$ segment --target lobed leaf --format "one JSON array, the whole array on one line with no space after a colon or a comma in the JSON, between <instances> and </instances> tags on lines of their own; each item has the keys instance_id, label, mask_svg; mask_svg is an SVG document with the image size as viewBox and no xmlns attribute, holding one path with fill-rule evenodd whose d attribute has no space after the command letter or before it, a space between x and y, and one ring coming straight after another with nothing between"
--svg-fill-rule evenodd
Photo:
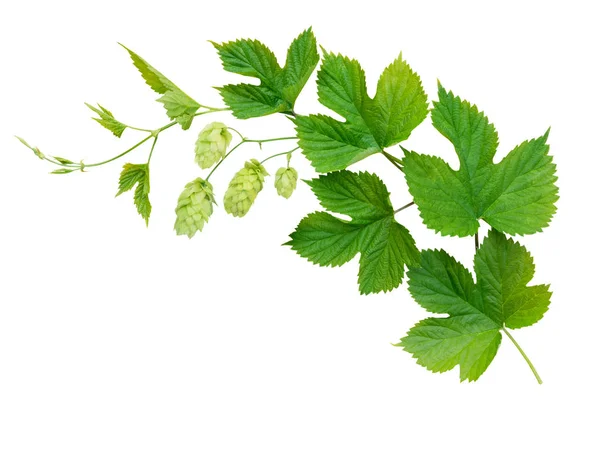
<instances>
[{"instance_id":1,"label":"lobed leaf","mask_svg":"<svg viewBox=\"0 0 600 450\"><path fill-rule=\"evenodd\" d=\"M540 320L548 308L551 293L546 285L527 286L534 274L533 260L524 247L492 229L475 255L476 284L467 269L444 251L428 250L421 252L420 267L411 267L408 274L409 291L415 300L429 312L449 315L443 318L430 318L417 323L397 345L402 347L416 358L417 362L433 372L444 372L460 365L460 379L474 381L483 374L493 359L501 342L500 330L504 327L517 328L531 325Z\"/></svg>"},{"instance_id":2,"label":"lobed leaf","mask_svg":"<svg viewBox=\"0 0 600 450\"><path fill-rule=\"evenodd\" d=\"M97 121L100 125L112 132L116 137L121 137L122 134L127 127L126 125L122 123L115 119L113 114L110 111L98 104L98 108L95 107L87 103L85 103L86 106L96 113L99 117L94 117L93 120Z\"/></svg>"},{"instance_id":3,"label":"lobed leaf","mask_svg":"<svg viewBox=\"0 0 600 450\"><path fill-rule=\"evenodd\" d=\"M134 193L134 203L138 212L144 219L147 226L151 210L151 204L149 200L150 182L149 168L148 164L136 164L127 163L123 167L119 180L119 188L116 197L136 187Z\"/></svg>"},{"instance_id":4,"label":"lobed leaf","mask_svg":"<svg viewBox=\"0 0 600 450\"><path fill-rule=\"evenodd\" d=\"M384 70L379 80L376 94L373 99L368 96L364 71L358 62L343 56L326 52L317 79L319 100L322 104L343 117L346 122L341 122L330 117L321 115L310 115L306 117L296 117L295 122L300 146L303 152L318 172L325 172L343 169L354 163L407 139L411 133L425 118L428 112L427 98L419 77L400 56Z\"/></svg>"},{"instance_id":5,"label":"lobed leaf","mask_svg":"<svg viewBox=\"0 0 600 450\"><path fill-rule=\"evenodd\" d=\"M479 227L479 220L483 219L496 229L509 234L530 234L540 231L548 225L556 210L555 203L558 198L555 170L547 143L548 133L536 139L524 142L513 150L498 164L492 163L499 143L495 128L475 106L448 92L439 84L439 100L435 102L432 117L434 126L453 144L460 163L460 168L456 171L440 158L406 151L402 161L406 180L425 224L443 235L462 236L474 235Z\"/></svg>"},{"instance_id":6,"label":"lobed leaf","mask_svg":"<svg viewBox=\"0 0 600 450\"><path fill-rule=\"evenodd\" d=\"M291 240L287 243L300 255L321 266L340 266L352 260L357 254L361 253L358 280L360 292L364 294L389 291L397 287L402 281L405 266L417 264L419 255L414 241L407 229L395 221L394 212L386 186L376 175L364 172L356 173L344 170L325 175L307 182L323 206L331 212L350 216L350 221L340 219L326 212L316 212L305 217L290 236Z\"/></svg>"},{"instance_id":7,"label":"lobed leaf","mask_svg":"<svg viewBox=\"0 0 600 450\"><path fill-rule=\"evenodd\" d=\"M286 63L282 69L279 64L273 52L260 41L248 39L243 39L221 44L213 43L221 59L224 69L230 72L250 77L257 78L260 82L259 86L248 84L227 85L217 88L225 102L235 116L241 119L245 119L263 116L275 113L287 113L292 114L296 99L319 61L316 45L316 39L310 27L299 35L288 48Z\"/></svg>"}]
</instances>

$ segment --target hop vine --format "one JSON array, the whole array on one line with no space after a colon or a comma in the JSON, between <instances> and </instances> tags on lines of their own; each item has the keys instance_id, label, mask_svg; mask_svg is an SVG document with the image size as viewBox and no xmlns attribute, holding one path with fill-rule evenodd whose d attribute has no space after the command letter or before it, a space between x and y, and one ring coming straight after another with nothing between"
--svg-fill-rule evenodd
<instances>
[{"instance_id":1,"label":"hop vine","mask_svg":"<svg viewBox=\"0 0 600 450\"><path fill-rule=\"evenodd\" d=\"M86 103L96 122L119 139L126 133L139 134L139 142L107 159L89 163L47 154L18 137L33 154L53 167L52 174L61 175L87 171L126 158L118 182L117 196L133 190L134 207L148 225L152 210L150 177L153 156L163 132L175 127L190 130L208 114L232 115L230 119L203 123L193 148L187 149L201 173L185 187L174 203L174 231L191 239L203 231L219 206L215 199L223 195L223 210L235 217L246 217L265 185L287 200L298 189L310 188L323 208L302 218L286 244L300 256L319 266L337 267L349 264L359 253L358 288L362 294L390 292L406 281L412 298L428 312L440 315L418 321L396 345L415 357L418 364L433 372L446 372L458 366L461 380L477 381L494 360L504 335L515 345L540 384L542 378L509 330L536 324L550 307L551 288L544 284L529 285L534 276L533 256L510 236L540 233L551 223L558 195L556 168L549 149L549 130L517 145L500 162L493 162L499 143L497 130L481 110L439 83L437 97L431 106L419 76L400 54L380 74L374 97L368 96L366 72L357 60L319 49L311 27L292 40L283 64L265 44L251 38L213 44L225 71L254 79L255 83L228 84L217 88L225 105L211 107L197 101L130 48L122 46L147 85L154 91L169 120L159 128L128 125L104 106ZM475 239L474 273L443 250L419 249L409 229L402 224L402 211L413 206L417 207L424 225L442 235ZM458 170L452 169L444 159L405 148L413 131L423 124L430 112L434 129L446 138L460 161ZM394 209L385 181L376 173L350 171L349 167L367 158L378 158L382 164L392 164L407 183L406 204ZM279 114L288 118L295 129L295 135L260 138L245 137L254 119ZM299 114L294 107L315 69L318 101L334 114ZM299 149L319 175L303 174L306 183L297 183L300 175L289 161ZM228 156L244 147L247 155L243 168L228 166ZM218 169L233 174L227 187L213 184L209 180ZM285 157L288 164L275 166L273 183L266 184L268 162ZM479 229L482 220L492 227L479 246ZM271 145L279 146L291 144L284 150L259 158ZM149 148L145 155L132 155L143 147ZM237 120L248 127L239 132Z\"/></svg>"}]
</instances>

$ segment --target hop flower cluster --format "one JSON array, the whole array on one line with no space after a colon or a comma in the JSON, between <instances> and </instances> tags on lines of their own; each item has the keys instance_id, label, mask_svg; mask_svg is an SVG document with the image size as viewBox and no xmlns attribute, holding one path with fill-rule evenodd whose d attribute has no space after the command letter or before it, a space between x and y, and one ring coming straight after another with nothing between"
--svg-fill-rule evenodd
<instances>
[{"instance_id":1,"label":"hop flower cluster","mask_svg":"<svg viewBox=\"0 0 600 450\"><path fill-rule=\"evenodd\" d=\"M275 186L278 194L283 197L287 199L291 196L295 189L297 185L298 175L297 171L293 168L289 167L282 167L277 170L275 177Z\"/></svg>"},{"instance_id":2,"label":"hop flower cluster","mask_svg":"<svg viewBox=\"0 0 600 450\"><path fill-rule=\"evenodd\" d=\"M213 211L214 198L212 185L201 178L197 178L187 184L179 197L175 211L177 216L174 227L177 235L187 235L190 239L194 236L196 232L202 231L205 222L207 222Z\"/></svg>"},{"instance_id":3,"label":"hop flower cluster","mask_svg":"<svg viewBox=\"0 0 600 450\"><path fill-rule=\"evenodd\" d=\"M220 122L214 122L207 125L199 134L195 147L195 162L203 169L211 167L219 161L225 156L227 148L232 140L232 135L227 129L226 125Z\"/></svg>"},{"instance_id":4,"label":"hop flower cluster","mask_svg":"<svg viewBox=\"0 0 600 450\"><path fill-rule=\"evenodd\" d=\"M245 163L244 168L237 172L230 183L224 197L224 207L227 213L237 217L242 217L247 214L256 197L263 187L264 177L269 175L265 168L255 158Z\"/></svg>"}]
</instances>

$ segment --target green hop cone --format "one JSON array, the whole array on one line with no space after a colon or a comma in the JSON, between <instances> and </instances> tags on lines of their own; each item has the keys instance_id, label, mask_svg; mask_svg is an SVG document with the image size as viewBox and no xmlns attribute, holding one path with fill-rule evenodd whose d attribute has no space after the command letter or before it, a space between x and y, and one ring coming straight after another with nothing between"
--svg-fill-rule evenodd
<instances>
[{"instance_id":1,"label":"green hop cone","mask_svg":"<svg viewBox=\"0 0 600 450\"><path fill-rule=\"evenodd\" d=\"M242 217L247 214L256 197L263 187L264 177L269 175L263 166L255 158L245 163L244 168L237 172L230 183L224 197L224 205L226 212L237 217Z\"/></svg>"},{"instance_id":2,"label":"green hop cone","mask_svg":"<svg viewBox=\"0 0 600 450\"><path fill-rule=\"evenodd\" d=\"M200 132L195 145L195 162L203 169L211 167L219 161L225 156L227 148L232 140L232 136L225 124L218 122L214 122L209 124Z\"/></svg>"},{"instance_id":3,"label":"green hop cone","mask_svg":"<svg viewBox=\"0 0 600 450\"><path fill-rule=\"evenodd\" d=\"M213 211L214 198L212 185L208 181L198 178L186 184L186 185L179 197L175 211L177 216L174 227L177 235L186 235L191 239L197 231L202 231L205 222L207 222Z\"/></svg>"},{"instance_id":4,"label":"green hop cone","mask_svg":"<svg viewBox=\"0 0 600 450\"><path fill-rule=\"evenodd\" d=\"M278 194L283 197L287 199L291 196L295 189L297 185L298 175L297 171L293 168L289 167L282 167L277 170L275 177L275 186Z\"/></svg>"}]
</instances>

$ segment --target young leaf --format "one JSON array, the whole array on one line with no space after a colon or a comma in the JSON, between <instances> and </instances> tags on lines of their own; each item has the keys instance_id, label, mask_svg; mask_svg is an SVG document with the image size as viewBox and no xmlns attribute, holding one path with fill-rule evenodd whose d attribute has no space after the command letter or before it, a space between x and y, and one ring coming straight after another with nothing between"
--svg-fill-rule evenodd
<instances>
[{"instance_id":1,"label":"young leaf","mask_svg":"<svg viewBox=\"0 0 600 450\"><path fill-rule=\"evenodd\" d=\"M533 259L524 247L492 229L475 256L476 284L466 268L442 250L426 250L421 253L421 266L417 268L411 267L408 273L409 290L414 299L429 312L449 315L444 318L428 318L416 324L398 344L414 356L419 364L434 372L445 372L459 364L461 381L468 380L475 381L483 374L493 359L501 342L501 330L506 331L504 327L513 329L531 325L540 320L548 309L551 294L547 285L527 286L534 274Z\"/></svg>"},{"instance_id":2,"label":"young leaf","mask_svg":"<svg viewBox=\"0 0 600 450\"><path fill-rule=\"evenodd\" d=\"M96 121L105 128L112 132L116 137L121 137L122 134L127 127L127 126L120 122L115 119L113 114L108 110L98 104L98 108L95 107L87 103L84 104L93 111L98 114L98 118L95 117L92 119Z\"/></svg>"},{"instance_id":3,"label":"young leaf","mask_svg":"<svg viewBox=\"0 0 600 450\"><path fill-rule=\"evenodd\" d=\"M128 52L134 64L148 85L156 92L163 95L156 100L163 104L169 118L175 120L186 130L190 127L194 117L200 106L197 102L186 94L172 82L138 55L123 45L121 44Z\"/></svg>"},{"instance_id":4,"label":"young leaf","mask_svg":"<svg viewBox=\"0 0 600 450\"><path fill-rule=\"evenodd\" d=\"M286 113L291 113L298 96L319 61L314 34L310 28L299 35L289 47L285 66L281 69L275 56L270 49L260 42L256 40L245 39L221 44L213 43L219 54L225 70L242 75L257 78L261 81L259 86L247 84L228 85L218 88L224 101L231 109L234 115L241 119L263 116L279 112Z\"/></svg>"},{"instance_id":5,"label":"young leaf","mask_svg":"<svg viewBox=\"0 0 600 450\"><path fill-rule=\"evenodd\" d=\"M390 201L388 189L376 175L363 172L340 171L321 176L308 182L323 207L334 213L343 214L351 217L351 221L341 220L326 212L315 212L305 217L290 236L291 240L287 243L301 256L320 266L340 266L350 261L360 252L359 288L362 294L390 291L398 286L403 278L405 265L414 265L418 263L419 254L413 239L407 229L395 221L393 208Z\"/></svg>"},{"instance_id":6,"label":"young leaf","mask_svg":"<svg viewBox=\"0 0 600 450\"><path fill-rule=\"evenodd\" d=\"M384 149L407 139L411 133L425 118L428 112L427 98L419 77L400 56L384 70L379 80L375 97L371 99L367 92L365 75L358 61L330 53L325 53L323 63L319 71L317 80L319 99L322 104L345 118L346 122L340 122L328 116L319 115L299 116L295 120L300 146L307 157L318 172L325 172L343 169L352 164Z\"/></svg>"},{"instance_id":7,"label":"young leaf","mask_svg":"<svg viewBox=\"0 0 600 450\"><path fill-rule=\"evenodd\" d=\"M58 162L64 165L65 164L75 164L74 162L68 159L62 157L56 156L52 156L53 160L54 159Z\"/></svg>"},{"instance_id":8,"label":"young leaf","mask_svg":"<svg viewBox=\"0 0 600 450\"><path fill-rule=\"evenodd\" d=\"M67 174L72 172L78 169L69 169L63 168L61 169L57 169L49 173L54 174Z\"/></svg>"},{"instance_id":9,"label":"young leaf","mask_svg":"<svg viewBox=\"0 0 600 450\"><path fill-rule=\"evenodd\" d=\"M151 205L149 199L150 185L149 168L148 164L136 164L127 163L123 167L119 180L119 189L116 196L118 196L125 192L130 190L137 184L134 194L134 202L138 212L144 219L147 226L151 210Z\"/></svg>"},{"instance_id":10,"label":"young leaf","mask_svg":"<svg viewBox=\"0 0 600 450\"><path fill-rule=\"evenodd\" d=\"M526 141L514 149L498 165L492 162L499 142L495 128L476 107L447 91L439 84L439 101L434 103L432 117L434 126L453 143L460 162L460 169L456 172L440 158L407 151L403 160L404 172L409 189L420 211L425 224L443 235L464 236L475 234L479 227L479 219L483 219L495 229L513 235L533 234L548 225L556 209L554 204L558 198L556 184L555 167L548 153L549 148L547 144L548 133L534 140Z\"/></svg>"}]
</instances>

